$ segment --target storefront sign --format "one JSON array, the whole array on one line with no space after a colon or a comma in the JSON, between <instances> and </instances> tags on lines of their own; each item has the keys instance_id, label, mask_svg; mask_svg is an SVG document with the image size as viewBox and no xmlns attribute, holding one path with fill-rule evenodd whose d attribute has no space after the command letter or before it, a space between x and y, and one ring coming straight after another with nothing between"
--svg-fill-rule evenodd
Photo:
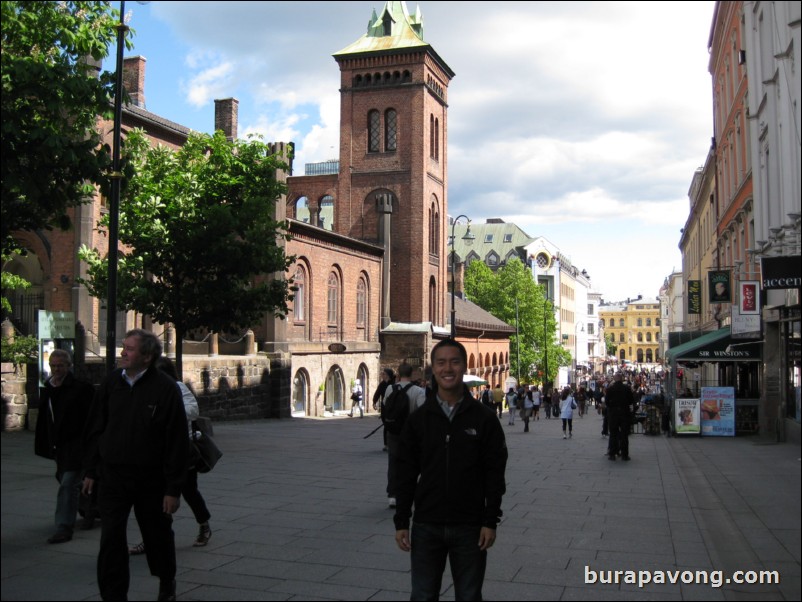
<instances>
[{"instance_id":1,"label":"storefront sign","mask_svg":"<svg viewBox=\"0 0 802 602\"><path fill-rule=\"evenodd\" d=\"M735 436L735 392L733 387L701 387L701 432L703 436Z\"/></svg>"},{"instance_id":2,"label":"storefront sign","mask_svg":"<svg viewBox=\"0 0 802 602\"><path fill-rule=\"evenodd\" d=\"M688 298L688 314L693 314L697 315L701 314L701 280L690 280L687 282Z\"/></svg>"},{"instance_id":3,"label":"storefront sign","mask_svg":"<svg viewBox=\"0 0 802 602\"><path fill-rule=\"evenodd\" d=\"M690 399L680 398L675 400L674 404L675 410L675 432L679 435L685 435L687 434L696 435L700 434L700 399Z\"/></svg>"},{"instance_id":4,"label":"storefront sign","mask_svg":"<svg viewBox=\"0 0 802 602\"><path fill-rule=\"evenodd\" d=\"M708 291L710 303L732 303L731 272L728 270L712 270L708 272Z\"/></svg>"},{"instance_id":5,"label":"storefront sign","mask_svg":"<svg viewBox=\"0 0 802 602\"><path fill-rule=\"evenodd\" d=\"M763 289L768 290L802 288L802 259L799 254L795 256L773 257L761 257L761 271L763 282Z\"/></svg>"}]
</instances>

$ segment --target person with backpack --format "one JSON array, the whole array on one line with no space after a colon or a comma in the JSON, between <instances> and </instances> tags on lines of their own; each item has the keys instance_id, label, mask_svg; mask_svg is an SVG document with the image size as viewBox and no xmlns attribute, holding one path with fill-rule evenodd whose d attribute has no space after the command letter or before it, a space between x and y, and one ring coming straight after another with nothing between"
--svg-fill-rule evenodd
<instances>
[{"instance_id":1,"label":"person with backpack","mask_svg":"<svg viewBox=\"0 0 802 602\"><path fill-rule=\"evenodd\" d=\"M495 405L492 391L489 384L486 384L480 398L481 403L495 412Z\"/></svg>"},{"instance_id":2,"label":"person with backpack","mask_svg":"<svg viewBox=\"0 0 802 602\"><path fill-rule=\"evenodd\" d=\"M398 382L387 386L384 399L381 408L381 417L387 437L388 455L387 490L389 508L396 508L396 495L395 484L397 465L400 449L400 436L408 416L424 403L426 395L424 389L412 382L413 367L403 362L398 369Z\"/></svg>"}]
</instances>

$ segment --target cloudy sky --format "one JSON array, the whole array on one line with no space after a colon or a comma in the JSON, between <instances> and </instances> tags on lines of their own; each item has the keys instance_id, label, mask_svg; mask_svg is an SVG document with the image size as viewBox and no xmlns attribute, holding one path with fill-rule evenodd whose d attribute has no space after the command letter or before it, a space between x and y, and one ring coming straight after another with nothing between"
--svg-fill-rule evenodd
<instances>
[{"instance_id":1,"label":"cloudy sky","mask_svg":"<svg viewBox=\"0 0 802 602\"><path fill-rule=\"evenodd\" d=\"M529 236L545 236L591 276L593 286L608 302L641 295L653 300L667 275L682 268L677 243L688 212L688 191L695 170L704 163L712 134L712 99L707 47L715 2L423 2L407 2L411 13L419 6L424 18L424 38L457 74L449 86L449 215L465 214L478 223L492 217L518 224ZM337 158L339 111L339 69L331 55L364 35L372 10L381 11L384 2L334 2L126 2L127 20L136 33L130 55L146 57L146 109L201 132L213 131L214 99L234 97L239 100L239 134L260 133L269 141L293 141L297 144L296 174L302 174L305 163Z\"/></svg>"}]
</instances>

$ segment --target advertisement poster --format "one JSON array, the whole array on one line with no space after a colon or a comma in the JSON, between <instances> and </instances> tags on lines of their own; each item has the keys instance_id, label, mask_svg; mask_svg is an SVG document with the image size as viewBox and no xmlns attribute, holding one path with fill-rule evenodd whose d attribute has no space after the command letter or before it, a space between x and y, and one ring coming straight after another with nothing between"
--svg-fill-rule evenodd
<instances>
[{"instance_id":1,"label":"advertisement poster","mask_svg":"<svg viewBox=\"0 0 802 602\"><path fill-rule=\"evenodd\" d=\"M760 314L759 295L759 281L742 281L739 283L740 291L740 311L741 315L756 315Z\"/></svg>"},{"instance_id":2,"label":"advertisement poster","mask_svg":"<svg viewBox=\"0 0 802 602\"><path fill-rule=\"evenodd\" d=\"M701 424L703 436L735 436L735 393L733 387L701 387Z\"/></svg>"},{"instance_id":3,"label":"advertisement poster","mask_svg":"<svg viewBox=\"0 0 802 602\"><path fill-rule=\"evenodd\" d=\"M701 314L701 300L702 296L701 289L701 280L688 280L687 284L688 296L687 298L688 302L688 314Z\"/></svg>"},{"instance_id":4,"label":"advertisement poster","mask_svg":"<svg viewBox=\"0 0 802 602\"><path fill-rule=\"evenodd\" d=\"M708 271L708 290L710 303L732 303L731 274L729 270Z\"/></svg>"},{"instance_id":5,"label":"advertisement poster","mask_svg":"<svg viewBox=\"0 0 802 602\"><path fill-rule=\"evenodd\" d=\"M679 435L691 434L694 435L699 435L701 431L700 420L700 399L690 399L680 398L675 400L675 432Z\"/></svg>"}]
</instances>

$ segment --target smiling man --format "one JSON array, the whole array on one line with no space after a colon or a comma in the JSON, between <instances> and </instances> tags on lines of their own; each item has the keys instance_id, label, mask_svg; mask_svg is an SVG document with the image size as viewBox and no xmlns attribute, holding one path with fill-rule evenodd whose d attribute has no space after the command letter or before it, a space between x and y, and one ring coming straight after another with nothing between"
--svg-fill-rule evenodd
<instances>
[{"instance_id":1,"label":"smiling man","mask_svg":"<svg viewBox=\"0 0 802 602\"><path fill-rule=\"evenodd\" d=\"M495 542L497 525L502 514L501 502L505 489L505 471L508 454L503 430L495 412L473 399L463 380L467 365L467 352L460 342L446 338L434 347L431 354L433 385L424 404L409 417L402 433L398 467L397 507L394 519L397 544L402 551L411 552L412 586L411 600L438 600L446 558L450 562L456 600L481 600L488 550Z\"/></svg>"}]
</instances>

